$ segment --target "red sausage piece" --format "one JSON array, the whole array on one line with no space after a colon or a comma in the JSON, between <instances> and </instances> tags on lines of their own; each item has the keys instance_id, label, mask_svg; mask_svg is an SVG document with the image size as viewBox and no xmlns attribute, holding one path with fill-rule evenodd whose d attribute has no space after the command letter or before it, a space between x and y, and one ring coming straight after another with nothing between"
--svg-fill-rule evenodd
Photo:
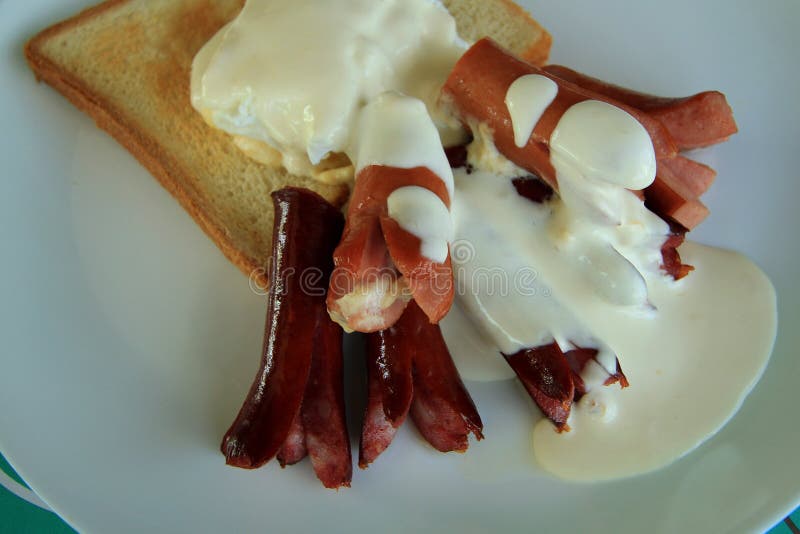
<instances>
[{"instance_id":1,"label":"red sausage piece","mask_svg":"<svg viewBox=\"0 0 800 534\"><path fill-rule=\"evenodd\" d=\"M352 330L369 333L391 327L403 312L410 297L414 298L428 315L430 321L438 322L449 309L454 293L452 274L449 259L441 265L427 259L421 253L419 239L402 229L388 215L387 199L396 189L407 186L419 186L434 192L448 207L451 203L444 181L426 167L406 169L374 165L362 170L358 175L350 201L344 235L334 254L335 269L332 276L327 303L332 315ZM399 292L408 289L409 295L399 294L389 297L378 305L372 289L377 282L398 284ZM344 305L345 298L357 297L358 306Z\"/></svg>"},{"instance_id":2,"label":"red sausage piece","mask_svg":"<svg viewBox=\"0 0 800 534\"><path fill-rule=\"evenodd\" d=\"M568 430L567 422L575 393L575 388L572 371L562 352L556 343L535 348L523 349L512 355L504 355L507 361L517 375L530 396L543 412L556 426L559 431Z\"/></svg>"},{"instance_id":3,"label":"red sausage piece","mask_svg":"<svg viewBox=\"0 0 800 534\"><path fill-rule=\"evenodd\" d=\"M310 372L301 409L302 419L308 453L317 476L326 488L349 487L352 476L352 462L349 436L347 431L343 390L343 374L342 329L325 315L320 321L312 351Z\"/></svg>"},{"instance_id":4,"label":"red sausage piece","mask_svg":"<svg viewBox=\"0 0 800 534\"><path fill-rule=\"evenodd\" d=\"M240 412L223 439L221 448L228 464L245 468L259 467L274 457L285 442L300 409L309 375L316 332L321 321L327 318L325 292L332 267L331 255L340 237L344 223L341 212L318 195L305 189L288 188L272 193L275 215L269 277L271 284L268 300L266 325L261 367ZM313 271L320 276L303 275Z\"/></svg>"},{"instance_id":5,"label":"red sausage piece","mask_svg":"<svg viewBox=\"0 0 800 534\"><path fill-rule=\"evenodd\" d=\"M485 123L491 128L497 149L514 163L540 177L556 190L558 186L554 168L550 162L549 144L550 136L565 112L573 105L589 99L607 102L627 112L640 122L650 135L657 160L661 162L676 157L678 148L666 127L657 119L646 113L601 94L571 83L514 57L489 39L483 39L468 50L455 66L442 90L445 101L450 101L465 121L474 120ZM515 145L512 123L505 101L509 86L518 78L530 74L546 75L558 84L558 95L543 114L526 145L520 148ZM689 189L683 186L682 181L666 173L659 173L649 190L650 202L649 207L665 219L674 220L691 230L708 215L708 210Z\"/></svg>"},{"instance_id":6,"label":"red sausage piece","mask_svg":"<svg viewBox=\"0 0 800 534\"><path fill-rule=\"evenodd\" d=\"M472 400L463 384L438 326L430 323L419 307L411 303L392 333L411 346L412 351L414 394L410 412L413 421L422 435L433 447L442 452L458 451L463 453L468 447L468 437L471 432L478 440L482 439L483 424Z\"/></svg>"},{"instance_id":7,"label":"red sausage piece","mask_svg":"<svg viewBox=\"0 0 800 534\"><path fill-rule=\"evenodd\" d=\"M724 95L717 91L707 91L685 98L668 98L649 95L614 85L559 65L548 65L544 70L562 79L647 113L660 121L667 129L680 150L685 150L709 146L726 140L738 131L731 109Z\"/></svg>"},{"instance_id":8,"label":"red sausage piece","mask_svg":"<svg viewBox=\"0 0 800 534\"><path fill-rule=\"evenodd\" d=\"M381 333L367 334L367 372L368 394L359 448L359 467L365 469L390 445L400 425L404 422L408 408L406 407L405 412L395 413L395 420L389 420L382 400L387 390L384 382L380 376L380 366L376 363L380 355L380 347L385 346L383 339L377 338Z\"/></svg>"},{"instance_id":9,"label":"red sausage piece","mask_svg":"<svg viewBox=\"0 0 800 534\"><path fill-rule=\"evenodd\" d=\"M545 180L552 188L557 189L555 173L550 161L548 144L552 133L564 113L575 104L587 100L601 100L621 108L638 120L650 134L657 158L674 157L678 149L663 125L640 111L560 79L535 66L518 59L504 50L491 39L485 38L474 44L457 63L443 87L444 100L449 99L465 120L473 119L487 124L493 130L494 142L499 151L513 162ZM539 120L527 145L520 148L515 145L511 119L505 100L509 86L518 78L530 74L537 74L549 77L558 84L558 94Z\"/></svg>"}]
</instances>

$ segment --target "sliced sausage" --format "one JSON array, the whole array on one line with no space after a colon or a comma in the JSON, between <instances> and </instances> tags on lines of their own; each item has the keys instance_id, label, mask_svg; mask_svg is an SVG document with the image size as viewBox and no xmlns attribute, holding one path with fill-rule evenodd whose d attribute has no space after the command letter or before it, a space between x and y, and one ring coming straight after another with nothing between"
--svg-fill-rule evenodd
<instances>
[{"instance_id":1,"label":"sliced sausage","mask_svg":"<svg viewBox=\"0 0 800 534\"><path fill-rule=\"evenodd\" d=\"M504 355L506 360L522 383L529 395L539 407L547 418L551 420L559 431L569 430L567 423L575 393L575 388L572 371L562 352L556 343L533 348L524 349L510 355Z\"/></svg>"},{"instance_id":2,"label":"sliced sausage","mask_svg":"<svg viewBox=\"0 0 800 534\"><path fill-rule=\"evenodd\" d=\"M390 420L386 413L383 402L385 389L382 385L379 366L372 363L376 360L371 354L371 347L379 346L380 340L372 341L368 340L379 333L367 334L367 372L368 394L359 447L359 468L366 469L390 445L398 429L406 417L406 413L397 413L394 420Z\"/></svg>"},{"instance_id":3,"label":"sliced sausage","mask_svg":"<svg viewBox=\"0 0 800 534\"><path fill-rule=\"evenodd\" d=\"M552 187L557 190L557 181L554 170L550 162L548 145L552 133L564 113L575 104L587 100L600 100L617 106L634 116L645 128L652 138L657 158L674 157L678 151L676 145L662 124L637 110L558 78L539 68L514 57L489 38L484 38L473 45L456 64L443 87L444 100L451 102L465 120L473 119L487 124L493 132L495 144L499 151L514 163L544 179ZM539 120L527 144L520 148L515 145L511 118L505 102L509 86L518 78L530 74L537 74L549 77L558 84L558 94Z\"/></svg>"},{"instance_id":4,"label":"sliced sausage","mask_svg":"<svg viewBox=\"0 0 800 534\"><path fill-rule=\"evenodd\" d=\"M483 424L470 395L463 384L438 326L430 323L419 307L412 302L393 330L398 339L409 345L412 350L414 394L410 414L418 430L433 447L442 452L458 451L463 452L468 448L468 438L471 433L478 439L482 439Z\"/></svg>"},{"instance_id":5,"label":"sliced sausage","mask_svg":"<svg viewBox=\"0 0 800 534\"><path fill-rule=\"evenodd\" d=\"M450 206L450 198L444 182L426 166L407 169L374 165L365 168L358 174L348 210L344 235L334 254L335 269L332 276L327 303L332 317L347 329L363 332L375 332L389 327L397 321L411 297L417 301L432 322L438 322L449 309L454 293L452 274L449 257L445 263L439 264L424 257L421 252L419 239L400 228L388 215L387 200L390 194L401 187L416 186L425 188L436 194L446 206Z\"/></svg>"},{"instance_id":6,"label":"sliced sausage","mask_svg":"<svg viewBox=\"0 0 800 534\"><path fill-rule=\"evenodd\" d=\"M326 488L350 487L352 475L352 464L350 443L346 422L343 387L342 329L327 317L323 316L317 331L312 351L310 372L301 408L302 422L305 433L305 442L315 473Z\"/></svg>"}]
</instances>

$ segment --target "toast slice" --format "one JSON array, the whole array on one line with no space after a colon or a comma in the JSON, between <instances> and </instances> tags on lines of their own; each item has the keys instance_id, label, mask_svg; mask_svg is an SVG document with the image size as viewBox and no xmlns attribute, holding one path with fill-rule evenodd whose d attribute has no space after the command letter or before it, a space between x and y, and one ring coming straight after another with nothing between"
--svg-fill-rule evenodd
<instances>
[{"instance_id":1,"label":"toast slice","mask_svg":"<svg viewBox=\"0 0 800 534\"><path fill-rule=\"evenodd\" d=\"M227 257L246 274L264 283L264 270L271 246L273 211L269 194L287 185L311 188L336 205L345 204L349 191L346 185L329 185L289 174L283 169L260 164L244 155L234 144L231 136L208 125L190 104L190 69L195 54L221 27L237 15L244 0L110 0L40 32L25 47L26 57L37 78L51 85L125 146L157 179L175 197ZM510 49L536 63L545 62L551 43L550 35L511 0L443 0L456 19L459 31L467 40L489 35Z\"/></svg>"}]
</instances>

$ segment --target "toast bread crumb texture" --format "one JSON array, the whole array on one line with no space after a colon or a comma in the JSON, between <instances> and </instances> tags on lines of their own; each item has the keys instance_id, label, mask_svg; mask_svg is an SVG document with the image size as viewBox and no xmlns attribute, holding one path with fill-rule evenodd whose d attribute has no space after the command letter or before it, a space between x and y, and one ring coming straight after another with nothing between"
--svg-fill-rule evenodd
<instances>
[{"instance_id":1,"label":"toast bread crumb texture","mask_svg":"<svg viewBox=\"0 0 800 534\"><path fill-rule=\"evenodd\" d=\"M445 6L455 18L459 34L467 41L474 42L484 37L491 37L504 47L524 59L536 65L544 65L548 58L552 42L550 34L532 18L528 12L511 0L441 0Z\"/></svg>"},{"instance_id":2,"label":"toast bread crumb texture","mask_svg":"<svg viewBox=\"0 0 800 534\"><path fill-rule=\"evenodd\" d=\"M223 252L244 274L262 273L270 251L273 217L270 192L288 185L305 187L317 192L336 205L343 205L349 192L345 185L330 185L288 174L285 170L258 163L245 155L234 143L232 137L209 126L190 104L190 68L196 52L242 8L243 0L110 0L41 32L26 45L25 54L37 78L48 83L88 114L132 153L182 205ZM509 0L445 0L465 38L472 40L488 34L531 61L544 62L550 47L550 36L521 9ZM263 283L263 274L255 275Z\"/></svg>"}]
</instances>

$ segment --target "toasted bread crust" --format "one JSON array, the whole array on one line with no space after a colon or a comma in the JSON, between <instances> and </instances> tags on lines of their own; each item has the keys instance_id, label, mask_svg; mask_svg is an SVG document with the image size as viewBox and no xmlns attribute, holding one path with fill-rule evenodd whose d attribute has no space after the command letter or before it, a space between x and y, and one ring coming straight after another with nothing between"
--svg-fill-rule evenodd
<instances>
[{"instance_id":1,"label":"toasted bread crust","mask_svg":"<svg viewBox=\"0 0 800 534\"><path fill-rule=\"evenodd\" d=\"M261 271L258 259L250 257L235 247L231 239L221 227L209 218L193 199L192 193L178 184L181 183L171 175L164 163L168 159L172 159L170 155L160 150L158 144L145 137L141 131L128 125L123 114L97 95L92 94L79 80L60 69L41 54L37 53L33 40L26 47L26 56L38 79L50 85L63 95L78 108L91 116L99 127L107 132L133 155L183 207L203 230L217 245L225 256L248 276ZM265 278L260 278L259 283L266 283ZM114 0L115 3L127 0Z\"/></svg>"},{"instance_id":2,"label":"toasted bread crust","mask_svg":"<svg viewBox=\"0 0 800 534\"><path fill-rule=\"evenodd\" d=\"M255 278L256 282L263 285L267 283L263 262L238 249L228 233L196 203L196 192L191 191L184 185L191 182L186 175L181 181L171 174L168 168L180 168L180 163L127 119L124 114L111 103L84 84L82 80L54 63L42 52L41 43L53 36L87 22L91 19L126 3L131 0L111 0L89 8L66 20L51 26L35 36L25 45L24 52L28 63L39 81L43 81L61 93L77 107L92 117L98 126L106 131L136 158L182 206L228 259L246 275ZM345 203L347 192L343 190L339 205ZM168 160L172 165L165 165Z\"/></svg>"},{"instance_id":3,"label":"toasted bread crust","mask_svg":"<svg viewBox=\"0 0 800 534\"><path fill-rule=\"evenodd\" d=\"M540 31L539 38L535 41L526 49L518 53L520 57L536 65L543 65L547 62L552 44L552 36L533 18L529 12L517 4L512 0L500 0L515 16L524 20L531 29L536 29Z\"/></svg>"}]
</instances>

